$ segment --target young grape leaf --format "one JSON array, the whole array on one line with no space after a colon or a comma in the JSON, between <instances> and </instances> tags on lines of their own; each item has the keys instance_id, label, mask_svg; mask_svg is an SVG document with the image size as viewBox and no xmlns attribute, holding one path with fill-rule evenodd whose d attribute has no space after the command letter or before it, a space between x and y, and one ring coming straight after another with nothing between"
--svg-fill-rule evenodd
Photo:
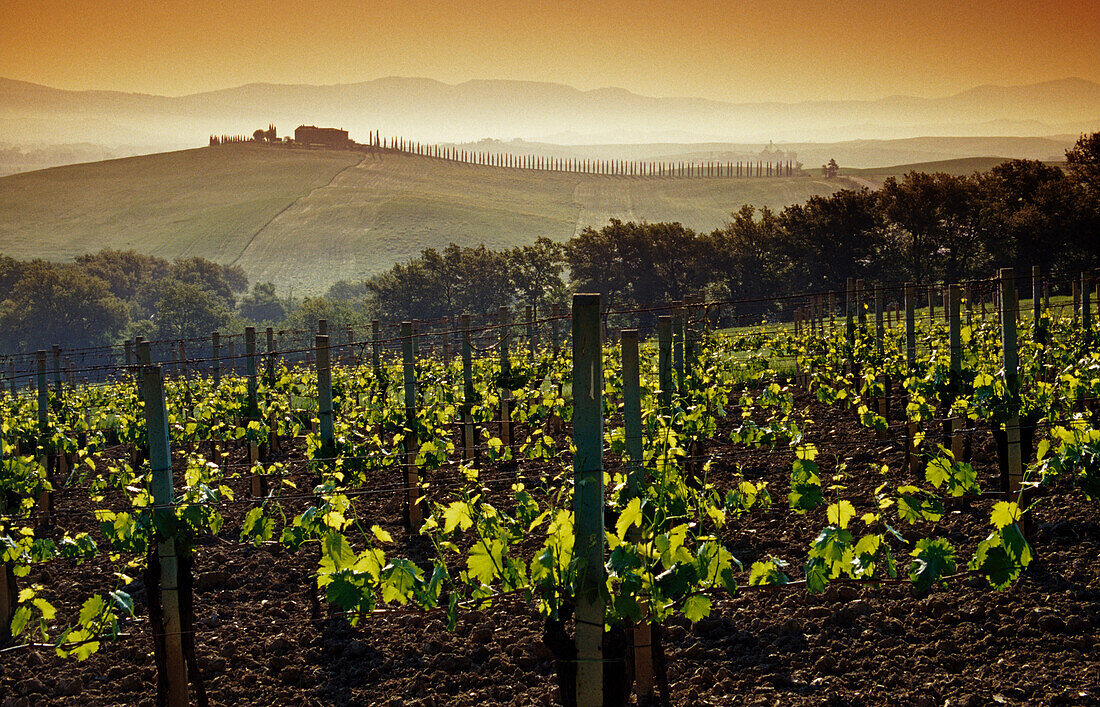
<instances>
[{"instance_id":1,"label":"young grape leaf","mask_svg":"<svg viewBox=\"0 0 1100 707\"><path fill-rule=\"evenodd\" d=\"M911 565L909 575L919 591L926 591L942 577L956 572L955 551L953 546L945 540L938 538L926 538L918 541L911 555L915 558Z\"/></svg>"},{"instance_id":2,"label":"young grape leaf","mask_svg":"<svg viewBox=\"0 0 1100 707\"><path fill-rule=\"evenodd\" d=\"M685 618L694 623L705 617L709 616L711 608L711 600L706 596L697 594L687 598L684 604L683 611Z\"/></svg>"}]
</instances>

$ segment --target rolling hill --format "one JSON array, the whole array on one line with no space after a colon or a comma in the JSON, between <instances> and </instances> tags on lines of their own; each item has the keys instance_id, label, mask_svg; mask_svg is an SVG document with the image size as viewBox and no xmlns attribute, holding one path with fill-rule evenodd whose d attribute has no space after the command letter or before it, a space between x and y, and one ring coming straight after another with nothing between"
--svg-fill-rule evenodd
<instances>
[{"instance_id":1,"label":"rolling hill","mask_svg":"<svg viewBox=\"0 0 1100 707\"><path fill-rule=\"evenodd\" d=\"M0 253L23 259L38 257L59 261L104 248L134 249L168 258L194 255L243 266L252 281L273 281L283 293L317 294L339 279L370 276L429 247L442 247L451 242L500 248L531 242L540 235L563 241L585 226L601 227L610 218L678 221L702 231L719 227L744 203L777 208L849 185L810 177L751 179L631 178L520 170L462 164L390 152L300 151L240 144L58 167L0 178Z\"/></svg>"}]
</instances>

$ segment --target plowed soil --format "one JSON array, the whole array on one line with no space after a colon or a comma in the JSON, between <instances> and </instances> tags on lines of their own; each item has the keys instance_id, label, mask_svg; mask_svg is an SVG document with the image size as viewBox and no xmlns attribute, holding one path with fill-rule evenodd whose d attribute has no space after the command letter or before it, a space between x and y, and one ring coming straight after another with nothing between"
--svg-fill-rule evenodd
<instances>
[{"instance_id":1,"label":"plowed soil","mask_svg":"<svg viewBox=\"0 0 1100 707\"><path fill-rule=\"evenodd\" d=\"M716 595L711 615L694 625L678 617L663 627L672 704L847 705L1100 705L1100 656L1093 646L1100 629L1100 509L1071 488L1045 494L1034 508L1034 563L1011 589L997 593L981 578L965 577L919 596L907 585L872 587L836 584L817 597L798 585L773 590L744 587L733 597ZM367 618L354 628L324 605L312 620L316 549L290 554L274 542L257 549L236 542L245 505L227 508L225 530L197 547L195 597L199 662L210 705L530 705L559 704L551 654L541 641L543 625L532 605L516 599L462 615L455 632L447 632L442 615L397 611ZM151 642L140 579L132 585L139 618L124 623L124 635L83 662L58 658L50 647L24 646L0 653L0 702L5 707L40 705L154 705L156 691ZM775 505L729 521L723 538L745 567L769 555L788 560L791 580L800 579L808 545L826 523L823 510L797 516L786 508L792 453L752 450L729 444L729 425L705 451L715 460L709 478L721 488L743 477L768 482ZM801 395L796 405L814 422L807 435L822 450L817 462L844 490L826 492L830 499L851 499L860 513L873 509L871 497L878 484L926 483L906 468L902 443L857 426L852 410L822 407ZM101 558L81 565L63 560L36 567L26 581L44 585L43 595L70 617L89 594L113 589L112 566ZM960 570L987 533L991 497L956 505L937 526L897 526L910 542L932 535L948 539L958 549ZM403 532L400 494L380 493L357 499L361 519L392 531L395 541L386 552L422 560L424 548ZM997 489L996 452L988 428L972 433L972 457L984 491ZM59 494L60 524L70 531L93 529L86 492L70 488ZM487 484L502 503L513 480L504 468L485 475L506 478ZM899 544L895 551L902 574L908 569L907 550ZM523 464L529 485L537 485L538 468ZM247 493L243 480L234 483L239 495Z\"/></svg>"}]
</instances>

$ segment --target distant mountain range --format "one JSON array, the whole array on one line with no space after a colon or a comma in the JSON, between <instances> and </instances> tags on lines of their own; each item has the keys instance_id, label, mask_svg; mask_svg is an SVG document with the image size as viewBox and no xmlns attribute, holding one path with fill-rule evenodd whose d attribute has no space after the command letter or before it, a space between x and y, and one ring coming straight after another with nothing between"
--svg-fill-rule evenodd
<instances>
[{"instance_id":1,"label":"distant mountain range","mask_svg":"<svg viewBox=\"0 0 1100 707\"><path fill-rule=\"evenodd\" d=\"M584 91L560 84L501 80L478 80L452 85L424 78L385 78L367 82L328 86L257 84L178 97L105 91L67 91L0 77L0 143L35 146L82 143L113 147L130 146L164 150L204 144L210 134L245 133L273 122L283 135L302 123L346 128L354 139L365 141L371 130L428 142L467 141L485 138L537 140L566 144L675 142L798 143L950 136L1062 136L1100 129L1100 85L1077 77L1023 86L982 86L943 98L892 97L865 101L815 101L796 103L734 103L695 98L653 98L614 88Z\"/></svg>"}]
</instances>

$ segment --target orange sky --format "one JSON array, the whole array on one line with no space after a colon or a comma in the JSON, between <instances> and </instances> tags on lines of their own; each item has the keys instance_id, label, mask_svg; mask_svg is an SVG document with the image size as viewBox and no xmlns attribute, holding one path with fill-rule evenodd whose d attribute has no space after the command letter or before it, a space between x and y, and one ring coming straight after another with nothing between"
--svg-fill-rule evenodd
<instances>
[{"instance_id":1,"label":"orange sky","mask_svg":"<svg viewBox=\"0 0 1100 707\"><path fill-rule=\"evenodd\" d=\"M984 83L1019 84L1075 76L1100 82L1100 0L1065 2L898 0L645 1L498 0L389 0L372 2L203 0L0 0L0 76L71 89L107 89L176 95L258 82L331 84L361 81L387 76L423 76L454 83L473 78L504 78L561 82L584 89L615 86L654 96L694 96L737 101L875 98L893 94L942 96Z\"/></svg>"}]
</instances>

